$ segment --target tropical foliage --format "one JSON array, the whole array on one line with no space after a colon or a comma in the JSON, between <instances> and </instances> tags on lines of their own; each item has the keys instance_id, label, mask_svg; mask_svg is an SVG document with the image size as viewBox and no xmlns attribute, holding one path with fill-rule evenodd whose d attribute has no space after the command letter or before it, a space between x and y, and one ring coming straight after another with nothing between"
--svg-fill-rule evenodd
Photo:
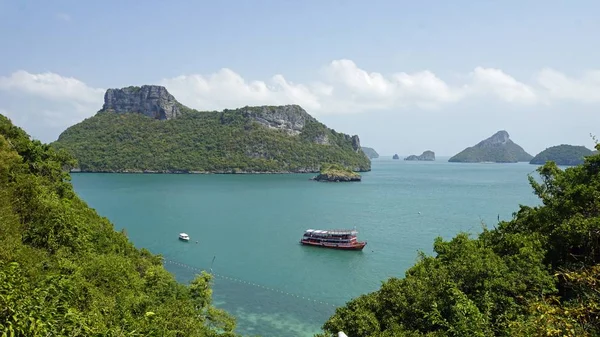
<instances>
[{"instance_id":1,"label":"tropical foliage","mask_svg":"<svg viewBox=\"0 0 600 337\"><path fill-rule=\"evenodd\" d=\"M448 242L438 238L434 244L434 256L420 255L418 263L407 271L404 279L391 278L384 282L379 290L356 298L336 310L335 314L324 324L322 336L335 336L339 330L351 337L429 336L599 336L600 330L600 154L587 157L581 165L561 170L551 161L537 169L541 179L529 179L534 192L542 202L537 207L521 206L510 221L502 221L495 229L485 229L475 239L463 232Z\"/></svg>"},{"instance_id":2,"label":"tropical foliage","mask_svg":"<svg viewBox=\"0 0 600 337\"><path fill-rule=\"evenodd\" d=\"M124 233L115 231L112 224L89 207L75 194L69 181L68 169L76 164L67 153L30 139L25 132L0 115L0 335L5 336L234 336L235 320L226 313L211 305L210 275L204 273L196 277L188 286L180 284L163 268L161 257L133 246Z\"/></svg>"}]
</instances>

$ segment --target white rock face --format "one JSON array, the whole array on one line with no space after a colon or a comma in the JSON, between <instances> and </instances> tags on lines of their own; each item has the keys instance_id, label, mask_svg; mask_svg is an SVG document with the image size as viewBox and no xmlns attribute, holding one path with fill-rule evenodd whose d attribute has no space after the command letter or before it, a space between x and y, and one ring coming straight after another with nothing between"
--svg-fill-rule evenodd
<instances>
[{"instance_id":1,"label":"white rock face","mask_svg":"<svg viewBox=\"0 0 600 337\"><path fill-rule=\"evenodd\" d=\"M145 85L141 87L128 87L120 89L109 89L105 92L103 110L119 113L140 113L150 117L163 120L176 118L180 113L179 105L176 99L162 86L149 85Z\"/></svg>"}]
</instances>

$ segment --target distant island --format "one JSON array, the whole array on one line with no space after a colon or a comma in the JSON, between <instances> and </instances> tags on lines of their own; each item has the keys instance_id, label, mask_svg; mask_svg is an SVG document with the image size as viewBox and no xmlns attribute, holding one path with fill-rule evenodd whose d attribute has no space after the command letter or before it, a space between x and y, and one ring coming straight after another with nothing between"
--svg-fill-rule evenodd
<instances>
[{"instance_id":1,"label":"distant island","mask_svg":"<svg viewBox=\"0 0 600 337\"><path fill-rule=\"evenodd\" d=\"M549 161L554 161L557 165L568 166L574 166L583 164L584 160L584 157L592 155L593 151L583 146L578 146L563 144L551 147L550 147L536 155L530 162L530 164L542 165Z\"/></svg>"},{"instance_id":2,"label":"distant island","mask_svg":"<svg viewBox=\"0 0 600 337\"><path fill-rule=\"evenodd\" d=\"M452 157L447 161L452 162L474 163L483 162L505 163L528 162L534 157L529 154L520 146L515 143L511 140L507 131L501 130L488 138L471 147L469 147Z\"/></svg>"},{"instance_id":3,"label":"distant island","mask_svg":"<svg viewBox=\"0 0 600 337\"><path fill-rule=\"evenodd\" d=\"M319 174L311 180L326 182L342 182L361 181L361 176L357 173L350 169L344 167L338 164L324 164L321 169Z\"/></svg>"},{"instance_id":4,"label":"distant island","mask_svg":"<svg viewBox=\"0 0 600 337\"><path fill-rule=\"evenodd\" d=\"M433 151L427 150L428 151L424 151L421 155L411 155L405 158L404 159L404 160L413 161L435 161L435 154Z\"/></svg>"},{"instance_id":5,"label":"distant island","mask_svg":"<svg viewBox=\"0 0 600 337\"><path fill-rule=\"evenodd\" d=\"M398 154L394 154L392 158L393 159L398 160L400 157L399 158Z\"/></svg>"},{"instance_id":6,"label":"distant island","mask_svg":"<svg viewBox=\"0 0 600 337\"><path fill-rule=\"evenodd\" d=\"M103 107L96 115L66 129L51 146L68 151L78 160L78 167L72 171L80 172L206 173L304 173L319 172L323 162L335 163L359 172L370 171L371 165L370 160L361 149L359 137L336 132L318 121L298 105L244 107L232 110L214 111L199 111L188 108L177 101L163 86L146 85L141 87L128 87L120 89L108 89L105 94Z\"/></svg>"},{"instance_id":7,"label":"distant island","mask_svg":"<svg viewBox=\"0 0 600 337\"><path fill-rule=\"evenodd\" d=\"M379 158L379 154L372 148L368 147L361 147L363 152L366 154L369 159L372 159Z\"/></svg>"}]
</instances>

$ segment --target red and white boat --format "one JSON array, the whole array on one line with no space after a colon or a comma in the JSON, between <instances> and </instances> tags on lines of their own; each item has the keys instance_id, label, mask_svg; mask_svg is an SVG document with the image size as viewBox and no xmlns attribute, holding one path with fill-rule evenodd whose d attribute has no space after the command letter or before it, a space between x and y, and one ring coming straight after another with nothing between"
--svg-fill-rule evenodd
<instances>
[{"instance_id":1,"label":"red and white boat","mask_svg":"<svg viewBox=\"0 0 600 337\"><path fill-rule=\"evenodd\" d=\"M347 250L361 250L366 246L367 242L361 242L357 240L358 231L345 229L323 230L307 229L300 241L300 244L320 247Z\"/></svg>"}]
</instances>

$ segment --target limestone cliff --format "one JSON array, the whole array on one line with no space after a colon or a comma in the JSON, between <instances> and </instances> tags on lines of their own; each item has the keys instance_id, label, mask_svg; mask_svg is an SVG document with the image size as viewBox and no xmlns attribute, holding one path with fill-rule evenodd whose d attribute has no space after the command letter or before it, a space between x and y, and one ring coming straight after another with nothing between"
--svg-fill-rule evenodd
<instances>
[{"instance_id":1,"label":"limestone cliff","mask_svg":"<svg viewBox=\"0 0 600 337\"><path fill-rule=\"evenodd\" d=\"M162 86L150 85L145 85L141 87L132 86L119 89L108 89L105 94L102 111L121 113L140 113L153 118L162 120L175 118L179 116L181 112L181 106L173 96Z\"/></svg>"},{"instance_id":2,"label":"limestone cliff","mask_svg":"<svg viewBox=\"0 0 600 337\"><path fill-rule=\"evenodd\" d=\"M420 155L419 156L415 155L411 155L405 158L404 159L404 160L413 161L435 161L435 153L432 151L428 150L426 151L425 151Z\"/></svg>"},{"instance_id":3,"label":"limestone cliff","mask_svg":"<svg viewBox=\"0 0 600 337\"><path fill-rule=\"evenodd\" d=\"M467 148L449 159L448 162L490 162L505 163L528 162L534 157L524 151L525 150L511 140L508 132L501 130L490 137L481 141L475 145Z\"/></svg>"},{"instance_id":4,"label":"limestone cliff","mask_svg":"<svg viewBox=\"0 0 600 337\"><path fill-rule=\"evenodd\" d=\"M284 105L282 106L271 106L245 107L239 110L244 116L249 117L265 127L273 129L282 130L291 135L297 135L301 133L307 122L311 121L316 122L316 119L308 114L305 110L298 105ZM328 138L317 140L314 141L325 144L328 143Z\"/></svg>"}]
</instances>

